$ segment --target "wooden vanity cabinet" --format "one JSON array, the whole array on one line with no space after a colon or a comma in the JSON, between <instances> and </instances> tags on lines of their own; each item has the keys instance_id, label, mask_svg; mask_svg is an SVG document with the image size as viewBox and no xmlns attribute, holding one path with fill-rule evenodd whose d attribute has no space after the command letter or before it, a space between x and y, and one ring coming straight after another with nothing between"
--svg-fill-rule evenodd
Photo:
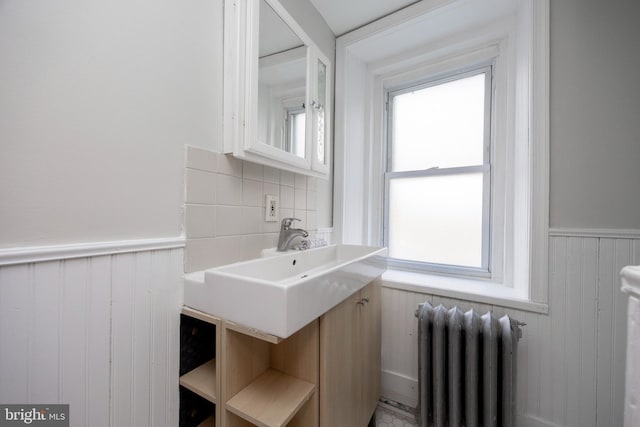
<instances>
[{"instance_id":1,"label":"wooden vanity cabinet","mask_svg":"<svg viewBox=\"0 0 640 427\"><path fill-rule=\"evenodd\" d=\"M197 356L198 360L181 371L181 426L270 427L366 427L375 409L379 398L381 357L380 336L381 327L380 304L381 280L378 278L328 312L288 338L283 339L185 307L181 324L187 338L187 348L180 348L183 354L192 353L199 348L207 348L207 354Z\"/></svg>"},{"instance_id":2,"label":"wooden vanity cabinet","mask_svg":"<svg viewBox=\"0 0 640 427\"><path fill-rule=\"evenodd\" d=\"M381 280L378 278L331 310L323 315L320 320L320 427L347 426L366 427L375 410L380 394L381 350Z\"/></svg>"}]
</instances>

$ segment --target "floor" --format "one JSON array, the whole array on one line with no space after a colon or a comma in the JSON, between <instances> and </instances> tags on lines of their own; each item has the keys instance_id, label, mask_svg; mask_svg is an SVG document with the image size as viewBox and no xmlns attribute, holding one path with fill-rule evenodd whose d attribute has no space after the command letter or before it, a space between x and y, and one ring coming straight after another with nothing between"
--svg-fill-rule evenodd
<instances>
[{"instance_id":1,"label":"floor","mask_svg":"<svg viewBox=\"0 0 640 427\"><path fill-rule=\"evenodd\" d=\"M376 427L417 427L417 423L414 416L403 411L392 408L386 405L378 405L376 412Z\"/></svg>"}]
</instances>

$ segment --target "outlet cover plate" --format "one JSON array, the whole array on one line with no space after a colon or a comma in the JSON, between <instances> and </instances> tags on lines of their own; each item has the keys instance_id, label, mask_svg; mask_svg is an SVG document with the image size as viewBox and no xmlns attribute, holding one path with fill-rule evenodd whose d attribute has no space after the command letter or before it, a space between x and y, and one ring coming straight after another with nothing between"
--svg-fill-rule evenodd
<instances>
[{"instance_id":1,"label":"outlet cover plate","mask_svg":"<svg viewBox=\"0 0 640 427\"><path fill-rule=\"evenodd\" d=\"M273 195L265 195L265 222L277 222L279 217L279 204L278 197Z\"/></svg>"}]
</instances>

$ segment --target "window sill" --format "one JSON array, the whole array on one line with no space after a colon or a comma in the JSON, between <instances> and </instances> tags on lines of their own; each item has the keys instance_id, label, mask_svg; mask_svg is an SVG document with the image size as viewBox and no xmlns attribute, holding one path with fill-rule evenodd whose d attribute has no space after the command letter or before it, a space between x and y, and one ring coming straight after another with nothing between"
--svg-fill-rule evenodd
<instances>
[{"instance_id":1,"label":"window sill","mask_svg":"<svg viewBox=\"0 0 640 427\"><path fill-rule=\"evenodd\" d=\"M382 275L383 286L389 288L434 295L505 307L542 314L548 314L548 304L539 303L528 300L516 289L485 281L452 277L448 277L389 269Z\"/></svg>"}]
</instances>

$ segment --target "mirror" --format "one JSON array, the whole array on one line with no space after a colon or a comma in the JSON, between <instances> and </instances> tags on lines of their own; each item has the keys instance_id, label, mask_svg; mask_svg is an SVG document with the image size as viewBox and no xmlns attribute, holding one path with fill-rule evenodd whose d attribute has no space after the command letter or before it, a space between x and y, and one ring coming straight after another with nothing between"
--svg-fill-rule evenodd
<instances>
[{"instance_id":1,"label":"mirror","mask_svg":"<svg viewBox=\"0 0 640 427\"><path fill-rule=\"evenodd\" d=\"M307 119L306 108L307 86L307 56L308 47L282 19L265 0L260 0L259 13L258 92L258 122L257 141L304 159L307 151Z\"/></svg>"}]
</instances>

